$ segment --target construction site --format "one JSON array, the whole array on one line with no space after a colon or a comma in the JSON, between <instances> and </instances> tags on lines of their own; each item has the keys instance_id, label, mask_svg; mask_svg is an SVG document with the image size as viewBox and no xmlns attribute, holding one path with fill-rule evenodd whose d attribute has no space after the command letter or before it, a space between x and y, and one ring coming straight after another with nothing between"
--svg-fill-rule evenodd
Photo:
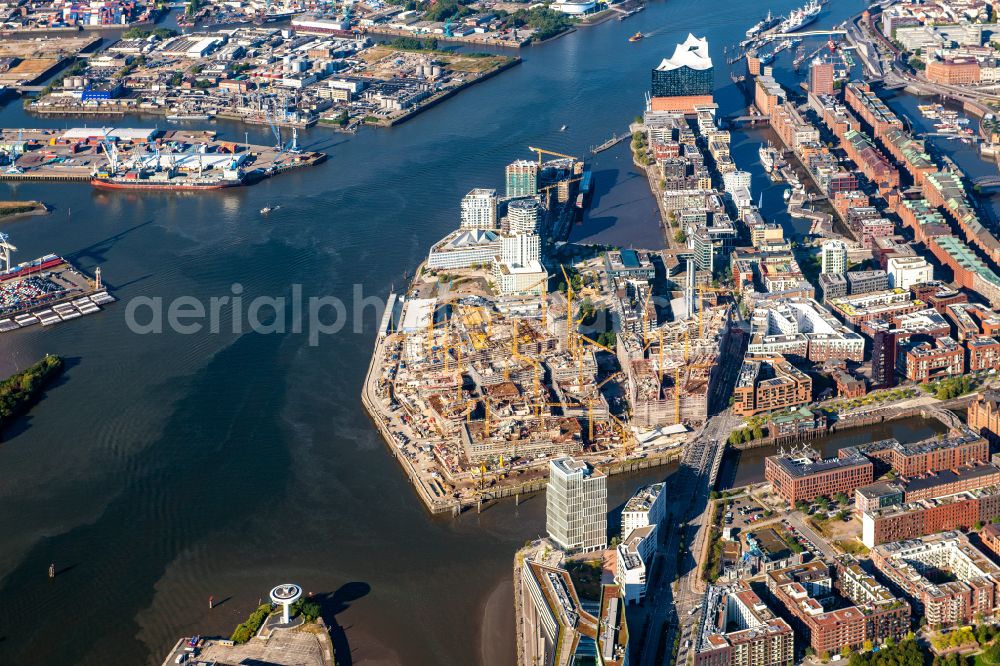
<instances>
[{"instance_id":1,"label":"construction site","mask_svg":"<svg viewBox=\"0 0 1000 666\"><path fill-rule=\"evenodd\" d=\"M538 489L546 476L548 459L566 455L581 457L606 469L630 461L664 461L679 453L692 432L706 420L719 350L728 331L729 305L719 305L719 294L706 285L697 287L693 270L688 286L658 308L646 281L595 276L579 289L564 271L566 290L548 293L543 279L543 294L522 298L521 306L501 312L492 298L453 291L442 297L437 294L391 298L366 387L366 402L392 449L433 511L471 505L482 499ZM609 348L584 332L581 303L612 313L618 330L615 345ZM642 303L638 325L623 316L637 292Z\"/></svg>"}]
</instances>

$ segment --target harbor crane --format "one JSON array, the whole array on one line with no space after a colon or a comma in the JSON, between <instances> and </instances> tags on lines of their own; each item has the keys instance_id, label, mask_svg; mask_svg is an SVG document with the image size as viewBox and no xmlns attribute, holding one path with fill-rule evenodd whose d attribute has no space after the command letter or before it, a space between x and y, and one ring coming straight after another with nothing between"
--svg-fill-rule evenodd
<instances>
[{"instance_id":1,"label":"harbor crane","mask_svg":"<svg viewBox=\"0 0 1000 666\"><path fill-rule=\"evenodd\" d=\"M104 151L109 163L111 175L113 175L118 172L119 158L119 154L115 143L108 138L108 129L105 129L104 135L100 142L100 145Z\"/></svg>"},{"instance_id":2,"label":"harbor crane","mask_svg":"<svg viewBox=\"0 0 1000 666\"><path fill-rule=\"evenodd\" d=\"M543 154L579 161L579 158L572 156L535 147L529 146L529 150L538 153L538 167L541 168L543 163Z\"/></svg>"},{"instance_id":3,"label":"harbor crane","mask_svg":"<svg viewBox=\"0 0 1000 666\"><path fill-rule=\"evenodd\" d=\"M0 231L0 250L3 263L3 271L6 272L10 270L12 266L11 261L11 252L17 251L17 248L9 242L10 236L6 233Z\"/></svg>"}]
</instances>

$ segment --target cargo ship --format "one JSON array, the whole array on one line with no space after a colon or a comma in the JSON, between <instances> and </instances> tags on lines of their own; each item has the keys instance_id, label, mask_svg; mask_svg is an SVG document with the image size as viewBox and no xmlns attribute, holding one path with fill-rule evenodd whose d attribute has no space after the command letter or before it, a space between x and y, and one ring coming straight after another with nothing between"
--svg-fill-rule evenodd
<instances>
[{"instance_id":1,"label":"cargo ship","mask_svg":"<svg viewBox=\"0 0 1000 666\"><path fill-rule=\"evenodd\" d=\"M0 282L4 282L16 278L21 278L31 274L45 271L65 263L65 259L54 254L49 254L29 262L24 262L8 269L0 273Z\"/></svg>"},{"instance_id":2,"label":"cargo ship","mask_svg":"<svg viewBox=\"0 0 1000 666\"><path fill-rule=\"evenodd\" d=\"M141 179L127 176L106 176L96 175L91 178L91 186L101 189L198 191L202 191L242 186L245 182L239 178L187 178L157 179Z\"/></svg>"}]
</instances>

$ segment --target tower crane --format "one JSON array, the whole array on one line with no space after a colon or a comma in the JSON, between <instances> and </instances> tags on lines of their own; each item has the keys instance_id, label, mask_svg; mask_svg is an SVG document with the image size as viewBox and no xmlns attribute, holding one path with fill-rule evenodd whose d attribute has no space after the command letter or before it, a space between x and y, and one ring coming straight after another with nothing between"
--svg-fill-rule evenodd
<instances>
[{"instance_id":1,"label":"tower crane","mask_svg":"<svg viewBox=\"0 0 1000 666\"><path fill-rule=\"evenodd\" d=\"M534 365L535 369L534 382L533 381L535 396L536 400L541 401L541 382L540 378L541 372L541 364L537 359L520 354L518 350L518 343L520 328L519 319L512 317L512 354L515 359L526 361Z\"/></svg>"},{"instance_id":2,"label":"tower crane","mask_svg":"<svg viewBox=\"0 0 1000 666\"><path fill-rule=\"evenodd\" d=\"M587 401L588 419L588 441L593 443L594 437L594 424L593 407L596 397L600 395L600 389L611 380L615 379L616 375L612 374L594 387L593 393L589 396Z\"/></svg>"},{"instance_id":3,"label":"tower crane","mask_svg":"<svg viewBox=\"0 0 1000 666\"><path fill-rule=\"evenodd\" d=\"M576 161L580 161L579 158L564 154L535 147L529 146L528 149L538 154L538 167L541 168L543 163L543 154L569 159Z\"/></svg>"}]
</instances>

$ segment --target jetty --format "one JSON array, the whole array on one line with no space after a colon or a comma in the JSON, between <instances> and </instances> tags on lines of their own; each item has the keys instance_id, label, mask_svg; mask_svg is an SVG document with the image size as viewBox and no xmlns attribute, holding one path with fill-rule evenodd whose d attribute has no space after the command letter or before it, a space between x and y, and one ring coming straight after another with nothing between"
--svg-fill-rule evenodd
<instances>
[{"instance_id":1,"label":"jetty","mask_svg":"<svg viewBox=\"0 0 1000 666\"><path fill-rule=\"evenodd\" d=\"M599 153L607 150L613 147L630 136L627 133L620 136L614 133L611 138L599 145L591 147L590 152L595 155Z\"/></svg>"}]
</instances>

